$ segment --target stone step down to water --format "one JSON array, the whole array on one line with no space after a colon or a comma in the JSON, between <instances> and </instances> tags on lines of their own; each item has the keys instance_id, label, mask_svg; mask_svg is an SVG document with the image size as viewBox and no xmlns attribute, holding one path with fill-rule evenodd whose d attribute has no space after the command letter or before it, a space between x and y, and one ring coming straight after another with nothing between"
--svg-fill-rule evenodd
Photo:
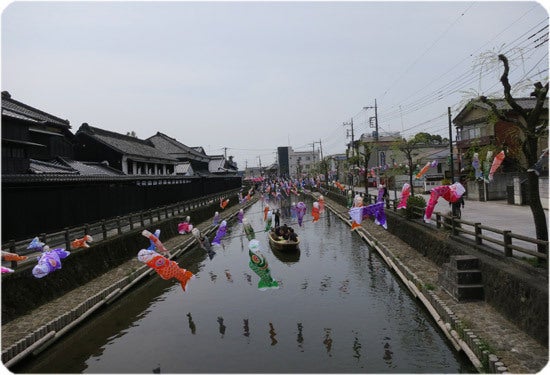
<instances>
[{"instance_id":1,"label":"stone step down to water","mask_svg":"<svg viewBox=\"0 0 550 375\"><path fill-rule=\"evenodd\" d=\"M450 262L443 265L442 271L439 275L439 281L444 290L452 296L456 301L463 301L482 300L484 297L482 279L479 260L477 257L466 255L450 256Z\"/></svg>"}]
</instances>

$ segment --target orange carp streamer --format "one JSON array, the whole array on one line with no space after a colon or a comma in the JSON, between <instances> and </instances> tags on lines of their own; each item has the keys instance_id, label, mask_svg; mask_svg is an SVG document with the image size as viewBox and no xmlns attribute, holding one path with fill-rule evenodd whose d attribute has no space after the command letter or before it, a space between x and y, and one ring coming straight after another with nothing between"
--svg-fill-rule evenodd
<instances>
[{"instance_id":1,"label":"orange carp streamer","mask_svg":"<svg viewBox=\"0 0 550 375\"><path fill-rule=\"evenodd\" d=\"M71 247L72 249L83 248L88 248L90 247L88 243L86 242L92 242L93 240L92 236L88 235L85 235L83 238L77 239L71 242Z\"/></svg>"},{"instance_id":2,"label":"orange carp streamer","mask_svg":"<svg viewBox=\"0 0 550 375\"><path fill-rule=\"evenodd\" d=\"M1 257L3 261L14 261L18 262L19 261L23 261L27 259L29 257L25 256L22 256L14 253L3 251L1 251Z\"/></svg>"},{"instance_id":3,"label":"orange carp streamer","mask_svg":"<svg viewBox=\"0 0 550 375\"><path fill-rule=\"evenodd\" d=\"M178 280L182 287L183 291L185 291L189 280L194 277L193 273L179 266L176 262L169 259L152 250L141 249L138 254L138 260L146 264L157 272L161 278L168 280L174 278Z\"/></svg>"},{"instance_id":4,"label":"orange carp streamer","mask_svg":"<svg viewBox=\"0 0 550 375\"><path fill-rule=\"evenodd\" d=\"M320 216L320 210L318 201L313 203L312 211L313 223L317 222L319 220Z\"/></svg>"},{"instance_id":5,"label":"orange carp streamer","mask_svg":"<svg viewBox=\"0 0 550 375\"><path fill-rule=\"evenodd\" d=\"M222 200L224 199L220 198L220 207L223 209L225 209L229 202L229 199Z\"/></svg>"}]
</instances>

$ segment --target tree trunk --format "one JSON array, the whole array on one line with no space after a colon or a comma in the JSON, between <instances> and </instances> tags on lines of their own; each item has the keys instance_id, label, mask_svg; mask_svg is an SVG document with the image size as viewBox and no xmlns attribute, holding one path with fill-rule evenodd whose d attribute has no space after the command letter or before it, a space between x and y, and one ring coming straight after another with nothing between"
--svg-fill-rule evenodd
<instances>
[{"instance_id":1,"label":"tree trunk","mask_svg":"<svg viewBox=\"0 0 550 375\"><path fill-rule=\"evenodd\" d=\"M539 187L539 181L538 176L534 173L527 173L528 178L527 185L529 201L529 205L532 212L535 226L536 236L538 240L548 241L548 231L545 213L540 200ZM546 245L538 245L537 248L538 252L547 254L547 249Z\"/></svg>"},{"instance_id":2,"label":"tree trunk","mask_svg":"<svg viewBox=\"0 0 550 375\"><path fill-rule=\"evenodd\" d=\"M410 192L411 196L414 196L413 176L413 165L412 160L409 160L409 176Z\"/></svg>"}]
</instances>

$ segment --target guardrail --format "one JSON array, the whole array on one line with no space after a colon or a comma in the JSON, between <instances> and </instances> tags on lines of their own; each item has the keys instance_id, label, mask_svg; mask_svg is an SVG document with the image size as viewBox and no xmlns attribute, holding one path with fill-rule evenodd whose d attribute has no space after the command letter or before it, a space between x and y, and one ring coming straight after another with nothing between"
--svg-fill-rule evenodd
<instances>
[{"instance_id":1,"label":"guardrail","mask_svg":"<svg viewBox=\"0 0 550 375\"><path fill-rule=\"evenodd\" d=\"M514 251L523 254L536 258L538 263L548 267L548 245L549 241L545 241L513 233L509 230L502 230L481 224L459 219L451 215L446 215L439 212L434 212L436 217L435 224L436 228L441 229L449 229L453 235L471 236L476 245L487 245L502 252L505 257L514 257ZM396 212L399 199L386 199L386 208ZM330 186L327 190L331 193L340 196L340 200L347 198L347 192L343 192ZM368 204L376 201L377 195L367 194L358 192ZM422 218L424 214L424 208L412 207L412 211L418 218ZM538 250L530 249L513 242L514 240L524 242L527 246L531 245Z\"/></svg>"},{"instance_id":2,"label":"guardrail","mask_svg":"<svg viewBox=\"0 0 550 375\"><path fill-rule=\"evenodd\" d=\"M235 194L241 189L235 189L227 191L213 194L207 196L160 207L159 208L140 211L126 215L112 218L93 223L70 228L65 228L61 231L50 233L42 233L37 236L41 242L47 243L50 248L63 247L70 250L70 244L72 240L88 235L94 236L94 240L102 240L138 228L143 228L155 222L188 212L197 208L213 204L222 198L226 198ZM2 249L19 255L28 255L36 252L35 250L27 248L32 239L19 240L21 241L10 240L2 245ZM11 268L17 267L17 262L11 262Z\"/></svg>"}]
</instances>

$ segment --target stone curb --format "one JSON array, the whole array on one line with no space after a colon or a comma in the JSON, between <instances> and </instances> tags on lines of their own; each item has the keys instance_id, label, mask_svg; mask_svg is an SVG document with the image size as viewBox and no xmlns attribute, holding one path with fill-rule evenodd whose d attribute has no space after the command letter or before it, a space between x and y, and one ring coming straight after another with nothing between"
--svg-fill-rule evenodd
<instances>
[{"instance_id":1,"label":"stone curb","mask_svg":"<svg viewBox=\"0 0 550 375\"><path fill-rule=\"evenodd\" d=\"M368 245L379 253L386 263L399 277L414 297L420 300L457 352L462 350L480 373L508 373L508 369L498 358L495 354L490 353L483 339L467 328L449 307L433 292L427 289L423 281L394 255L386 246L378 242L374 236L362 226L355 231ZM325 206L351 227L351 222L329 203L325 202Z\"/></svg>"},{"instance_id":2,"label":"stone curb","mask_svg":"<svg viewBox=\"0 0 550 375\"><path fill-rule=\"evenodd\" d=\"M2 351L2 362L6 368L13 366L21 360L31 354L36 355L91 316L94 312L104 305L107 305L130 290L133 286L155 273L154 269L149 268L147 265L143 265L127 276L84 301L71 310L43 325L39 328L18 341L6 349ZM192 247L196 242L193 236L187 238L182 242L175 246L175 251L171 252L170 260L181 255ZM255 198L238 208L247 208L256 202L259 198ZM209 234L217 228L208 225L204 233ZM237 215L238 209L234 212L227 215L224 219L228 220Z\"/></svg>"}]
</instances>

